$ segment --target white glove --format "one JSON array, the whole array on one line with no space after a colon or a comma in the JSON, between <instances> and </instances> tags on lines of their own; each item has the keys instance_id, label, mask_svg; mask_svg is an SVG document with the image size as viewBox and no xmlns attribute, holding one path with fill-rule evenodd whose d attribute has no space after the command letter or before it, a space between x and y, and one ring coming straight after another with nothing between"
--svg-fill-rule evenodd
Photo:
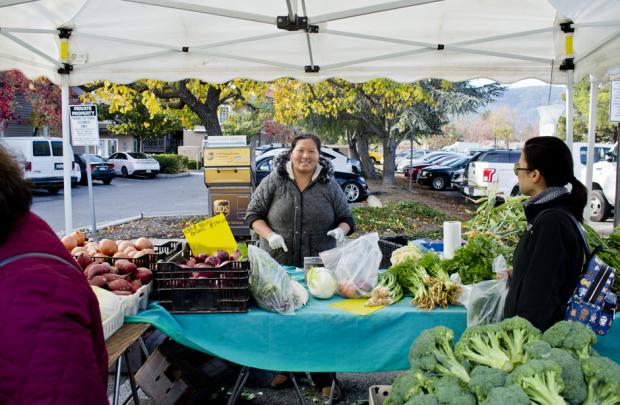
<instances>
[{"instance_id":1,"label":"white glove","mask_svg":"<svg viewBox=\"0 0 620 405\"><path fill-rule=\"evenodd\" d=\"M274 232L270 233L266 238L269 243L270 246L273 250L281 248L282 249L286 252L288 252L288 250L283 237L280 235Z\"/></svg>"},{"instance_id":2,"label":"white glove","mask_svg":"<svg viewBox=\"0 0 620 405\"><path fill-rule=\"evenodd\" d=\"M326 233L329 236L331 236L336 240L337 246L344 244L345 238L345 234L343 230L339 227L338 227Z\"/></svg>"}]
</instances>

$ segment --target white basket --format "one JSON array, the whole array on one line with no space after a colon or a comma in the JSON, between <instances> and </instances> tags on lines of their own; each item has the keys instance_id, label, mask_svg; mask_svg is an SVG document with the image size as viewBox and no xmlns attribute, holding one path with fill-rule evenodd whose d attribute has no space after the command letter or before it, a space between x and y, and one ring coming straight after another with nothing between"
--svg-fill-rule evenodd
<instances>
[{"instance_id":1,"label":"white basket","mask_svg":"<svg viewBox=\"0 0 620 405\"><path fill-rule=\"evenodd\" d=\"M134 293L130 295L126 296L119 296L124 313L124 316L131 316L137 314L141 310L147 309L148 303L149 291L152 287L152 281L146 285L144 285Z\"/></svg>"},{"instance_id":2,"label":"white basket","mask_svg":"<svg viewBox=\"0 0 620 405\"><path fill-rule=\"evenodd\" d=\"M391 385L374 385L369 388L369 405L382 405L387 397L391 391Z\"/></svg>"},{"instance_id":3,"label":"white basket","mask_svg":"<svg viewBox=\"0 0 620 405\"><path fill-rule=\"evenodd\" d=\"M106 319L102 324L103 328L104 338L106 340L111 336L118 330L123 326L124 320L123 312L119 306L118 310L111 316Z\"/></svg>"}]
</instances>

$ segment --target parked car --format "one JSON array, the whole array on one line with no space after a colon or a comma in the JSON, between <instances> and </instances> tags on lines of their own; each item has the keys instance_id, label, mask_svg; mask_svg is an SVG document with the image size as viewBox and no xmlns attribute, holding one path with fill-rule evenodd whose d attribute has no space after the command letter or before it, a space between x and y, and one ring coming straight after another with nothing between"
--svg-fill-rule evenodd
<instances>
[{"instance_id":1,"label":"parked car","mask_svg":"<svg viewBox=\"0 0 620 405\"><path fill-rule=\"evenodd\" d=\"M617 171L618 147L618 142L613 147L608 150L604 159L594 163L593 169L592 190L589 204L590 208L590 219L596 222L600 222L604 221L610 217L615 209L614 205L617 191L616 187ZM581 174L581 180L585 185L585 169ZM596 156L596 148L595 150L595 158Z\"/></svg>"},{"instance_id":2,"label":"parked car","mask_svg":"<svg viewBox=\"0 0 620 405\"><path fill-rule=\"evenodd\" d=\"M118 152L111 155L108 159L114 166L115 173L124 177L136 175L143 175L153 179L160 172L160 166L158 161L141 152Z\"/></svg>"},{"instance_id":3,"label":"parked car","mask_svg":"<svg viewBox=\"0 0 620 405\"><path fill-rule=\"evenodd\" d=\"M100 180L107 185L111 183L113 178L115 177L114 164L109 162L108 160L98 155L90 154L83 154L82 156L74 155L75 161L79 166L81 174L81 184L87 184L87 170L86 161L88 160L91 170L92 181Z\"/></svg>"},{"instance_id":4,"label":"parked car","mask_svg":"<svg viewBox=\"0 0 620 405\"><path fill-rule=\"evenodd\" d=\"M401 167L406 178L411 174L415 180L416 179L419 168L425 167L434 164L438 163L440 160L459 157L463 157L464 155L454 153L450 152L443 152L440 151L436 152L432 152L423 156L421 159L410 161L403 162Z\"/></svg>"},{"instance_id":5,"label":"parked car","mask_svg":"<svg viewBox=\"0 0 620 405\"><path fill-rule=\"evenodd\" d=\"M462 158L458 158L435 165L432 165L421 169L417 178L417 183L423 186L429 186L435 190L443 190L452 186L452 180L457 171L462 170L464 166L468 163L471 158L469 157L464 157Z\"/></svg>"},{"instance_id":6,"label":"parked car","mask_svg":"<svg viewBox=\"0 0 620 405\"><path fill-rule=\"evenodd\" d=\"M363 176L358 174L335 171L334 174L335 179L342 188L346 198L349 203L363 201L369 196L368 186ZM257 159L256 163L255 180L257 185L266 177L270 174L273 169L274 160L275 156L262 156Z\"/></svg>"},{"instance_id":7,"label":"parked car","mask_svg":"<svg viewBox=\"0 0 620 405\"><path fill-rule=\"evenodd\" d=\"M329 147L321 146L321 155L331 161L335 171L357 174L361 173L361 165L358 160L353 160ZM269 156L274 157L286 152L290 148L286 147L284 148L276 148L263 153L258 157L265 157Z\"/></svg>"},{"instance_id":8,"label":"parked car","mask_svg":"<svg viewBox=\"0 0 620 405\"><path fill-rule=\"evenodd\" d=\"M429 153L428 151L414 150L413 152L409 151L402 151L397 153L395 159L395 166L397 172L403 172L403 167L408 164L411 160L416 161L422 159L425 155Z\"/></svg>"},{"instance_id":9,"label":"parked car","mask_svg":"<svg viewBox=\"0 0 620 405\"><path fill-rule=\"evenodd\" d=\"M255 154L257 157L265 153L274 149L280 149L289 147L289 145L288 144L278 143L272 143L270 144L266 144L258 146L255 149Z\"/></svg>"},{"instance_id":10,"label":"parked car","mask_svg":"<svg viewBox=\"0 0 620 405\"><path fill-rule=\"evenodd\" d=\"M383 156L383 149L379 147L375 147L368 151L368 153L373 165L379 164L383 164L384 157Z\"/></svg>"},{"instance_id":11,"label":"parked car","mask_svg":"<svg viewBox=\"0 0 620 405\"><path fill-rule=\"evenodd\" d=\"M23 167L25 179L30 181L35 187L45 189L51 194L55 194L64 187L63 156L63 138L45 137L38 137L8 137L0 138L0 143L2 143ZM73 160L73 153L71 153L72 166L71 183L76 184L80 179L80 173L79 168Z\"/></svg>"},{"instance_id":12,"label":"parked car","mask_svg":"<svg viewBox=\"0 0 620 405\"><path fill-rule=\"evenodd\" d=\"M515 149L491 149L475 156L465 166L462 192L467 196L472 197L480 197L486 195L491 187L495 188L497 194L503 194L509 196L515 196L519 194L518 179L514 172L514 166L520 158L521 150Z\"/></svg>"}]
</instances>

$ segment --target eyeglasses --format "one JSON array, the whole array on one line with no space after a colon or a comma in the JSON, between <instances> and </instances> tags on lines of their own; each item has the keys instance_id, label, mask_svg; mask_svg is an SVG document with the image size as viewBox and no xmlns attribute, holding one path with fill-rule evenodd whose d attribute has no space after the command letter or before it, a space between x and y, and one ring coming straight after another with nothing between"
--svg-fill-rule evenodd
<instances>
[{"instance_id":1,"label":"eyeglasses","mask_svg":"<svg viewBox=\"0 0 620 405\"><path fill-rule=\"evenodd\" d=\"M527 168L522 168L518 166L518 163L515 163L514 168L514 174L518 176L518 172L521 171L530 171L533 169Z\"/></svg>"}]
</instances>

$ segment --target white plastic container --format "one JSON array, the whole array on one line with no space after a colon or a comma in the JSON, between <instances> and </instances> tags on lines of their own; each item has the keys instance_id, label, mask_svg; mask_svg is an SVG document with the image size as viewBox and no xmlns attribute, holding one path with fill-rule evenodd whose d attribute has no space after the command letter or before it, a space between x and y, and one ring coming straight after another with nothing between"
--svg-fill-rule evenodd
<instances>
[{"instance_id":1,"label":"white plastic container","mask_svg":"<svg viewBox=\"0 0 620 405\"><path fill-rule=\"evenodd\" d=\"M101 313L104 336L106 340L111 336L119 329L121 328L124 322L124 312L120 297L106 290L95 286L91 286L98 300Z\"/></svg>"}]
</instances>

